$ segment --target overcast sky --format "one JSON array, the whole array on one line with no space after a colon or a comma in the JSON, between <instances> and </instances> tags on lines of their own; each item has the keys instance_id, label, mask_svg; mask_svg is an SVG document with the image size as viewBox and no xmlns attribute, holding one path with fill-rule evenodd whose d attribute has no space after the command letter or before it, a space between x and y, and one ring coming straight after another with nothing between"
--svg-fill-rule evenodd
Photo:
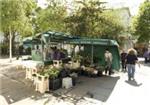
<instances>
[{"instance_id":1,"label":"overcast sky","mask_svg":"<svg viewBox=\"0 0 150 105\"><path fill-rule=\"evenodd\" d=\"M144 0L104 0L106 1L113 7L129 7L130 9L130 11L132 15L136 15L138 12L140 4L144 2Z\"/></svg>"},{"instance_id":2,"label":"overcast sky","mask_svg":"<svg viewBox=\"0 0 150 105\"><path fill-rule=\"evenodd\" d=\"M108 2L109 6L114 7L112 8L125 7L129 7L130 9L130 11L132 15L136 15L138 12L139 7L142 2L144 2L144 0L102 0ZM44 4L46 4L45 0L38 0L38 4L42 7L44 7ZM71 3L72 0L67 0Z\"/></svg>"}]
</instances>

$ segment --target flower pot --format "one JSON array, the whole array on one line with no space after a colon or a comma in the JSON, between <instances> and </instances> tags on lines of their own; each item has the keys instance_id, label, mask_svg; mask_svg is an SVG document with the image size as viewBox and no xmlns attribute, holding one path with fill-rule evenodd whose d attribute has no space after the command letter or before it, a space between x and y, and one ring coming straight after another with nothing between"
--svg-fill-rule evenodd
<instances>
[{"instance_id":1,"label":"flower pot","mask_svg":"<svg viewBox=\"0 0 150 105\"><path fill-rule=\"evenodd\" d=\"M103 71L98 71L98 72L97 76L101 76L99 77L103 76Z\"/></svg>"},{"instance_id":2,"label":"flower pot","mask_svg":"<svg viewBox=\"0 0 150 105\"><path fill-rule=\"evenodd\" d=\"M72 78L68 77L64 78L62 80L62 87L68 89L72 87Z\"/></svg>"},{"instance_id":3,"label":"flower pot","mask_svg":"<svg viewBox=\"0 0 150 105\"><path fill-rule=\"evenodd\" d=\"M60 88L61 88L61 79L57 78L55 79L49 78L49 90L56 90Z\"/></svg>"},{"instance_id":4,"label":"flower pot","mask_svg":"<svg viewBox=\"0 0 150 105\"><path fill-rule=\"evenodd\" d=\"M78 61L73 61L72 64L72 69L78 69L80 66L80 62Z\"/></svg>"},{"instance_id":5,"label":"flower pot","mask_svg":"<svg viewBox=\"0 0 150 105\"><path fill-rule=\"evenodd\" d=\"M46 93L44 92L49 91L49 80L47 76L43 76L43 75L38 74L37 73L36 78L34 81L36 86L35 90L40 92L41 93Z\"/></svg>"},{"instance_id":6,"label":"flower pot","mask_svg":"<svg viewBox=\"0 0 150 105\"><path fill-rule=\"evenodd\" d=\"M61 60L53 60L53 66L57 68L61 68L62 62Z\"/></svg>"},{"instance_id":7,"label":"flower pot","mask_svg":"<svg viewBox=\"0 0 150 105\"><path fill-rule=\"evenodd\" d=\"M64 69L62 69L59 74L60 79L61 78L64 78L68 76L68 72Z\"/></svg>"},{"instance_id":8,"label":"flower pot","mask_svg":"<svg viewBox=\"0 0 150 105\"><path fill-rule=\"evenodd\" d=\"M76 77L72 77L72 85L75 86L76 84L77 77L76 79Z\"/></svg>"},{"instance_id":9,"label":"flower pot","mask_svg":"<svg viewBox=\"0 0 150 105\"><path fill-rule=\"evenodd\" d=\"M32 79L32 69L28 68L26 68L26 79Z\"/></svg>"}]
</instances>

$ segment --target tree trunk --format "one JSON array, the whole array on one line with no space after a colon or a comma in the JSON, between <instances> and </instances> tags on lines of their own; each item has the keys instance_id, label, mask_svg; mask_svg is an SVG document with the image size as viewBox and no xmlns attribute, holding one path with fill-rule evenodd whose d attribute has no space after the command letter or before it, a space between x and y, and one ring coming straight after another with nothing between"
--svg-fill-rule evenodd
<instances>
[{"instance_id":1,"label":"tree trunk","mask_svg":"<svg viewBox=\"0 0 150 105\"><path fill-rule=\"evenodd\" d=\"M9 29L8 32L5 32L5 36L3 37L5 37L4 41L4 45L8 46L4 52L3 54L9 56L9 40L10 42L9 38L10 34L9 36Z\"/></svg>"},{"instance_id":2,"label":"tree trunk","mask_svg":"<svg viewBox=\"0 0 150 105\"><path fill-rule=\"evenodd\" d=\"M11 63L12 61L12 38L11 27L9 30L9 36L10 34L9 39L9 57Z\"/></svg>"},{"instance_id":3,"label":"tree trunk","mask_svg":"<svg viewBox=\"0 0 150 105\"><path fill-rule=\"evenodd\" d=\"M12 38L11 36L12 43L11 41L12 45L12 54L13 56L16 52L16 49L15 44L16 46L15 39L15 32L12 32Z\"/></svg>"}]
</instances>

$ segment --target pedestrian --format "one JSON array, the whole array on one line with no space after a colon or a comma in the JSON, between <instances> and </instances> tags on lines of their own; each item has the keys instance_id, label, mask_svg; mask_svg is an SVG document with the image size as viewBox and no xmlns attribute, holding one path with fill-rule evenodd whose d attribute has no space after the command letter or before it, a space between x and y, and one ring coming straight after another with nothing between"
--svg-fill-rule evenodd
<instances>
[{"instance_id":1,"label":"pedestrian","mask_svg":"<svg viewBox=\"0 0 150 105\"><path fill-rule=\"evenodd\" d=\"M112 73L112 61L113 57L111 53L107 48L105 51L104 58L105 56L105 73L107 76L108 71L110 76Z\"/></svg>"},{"instance_id":2,"label":"pedestrian","mask_svg":"<svg viewBox=\"0 0 150 105\"><path fill-rule=\"evenodd\" d=\"M121 58L122 70L124 72L126 72L126 60L125 62L127 54L124 49L121 54Z\"/></svg>"},{"instance_id":3,"label":"pedestrian","mask_svg":"<svg viewBox=\"0 0 150 105\"><path fill-rule=\"evenodd\" d=\"M52 58L54 59L52 60L59 60L57 59L58 57L58 50L56 46L53 48L53 54L52 52L53 56Z\"/></svg>"},{"instance_id":4,"label":"pedestrian","mask_svg":"<svg viewBox=\"0 0 150 105\"><path fill-rule=\"evenodd\" d=\"M130 49L129 48L128 53L126 57L126 61L128 72L128 80L130 81L132 78L134 81L135 71L135 64L138 63L140 67L140 65L138 61L137 54L136 56L136 51L134 49Z\"/></svg>"},{"instance_id":5,"label":"pedestrian","mask_svg":"<svg viewBox=\"0 0 150 105\"><path fill-rule=\"evenodd\" d=\"M145 59L145 63L148 63L150 60L150 55L148 49L146 49L143 56Z\"/></svg>"},{"instance_id":6,"label":"pedestrian","mask_svg":"<svg viewBox=\"0 0 150 105\"><path fill-rule=\"evenodd\" d=\"M44 48L43 53L44 62L45 61L47 61L48 57L47 58L48 52L47 48Z\"/></svg>"}]
</instances>

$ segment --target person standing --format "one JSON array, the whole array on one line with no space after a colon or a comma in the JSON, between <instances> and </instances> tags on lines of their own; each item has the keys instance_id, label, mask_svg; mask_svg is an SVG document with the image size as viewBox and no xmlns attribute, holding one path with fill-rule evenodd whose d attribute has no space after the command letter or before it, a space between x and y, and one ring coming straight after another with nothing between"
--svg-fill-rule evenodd
<instances>
[{"instance_id":1,"label":"person standing","mask_svg":"<svg viewBox=\"0 0 150 105\"><path fill-rule=\"evenodd\" d=\"M111 75L112 71L112 60L113 58L111 52L107 49L106 48L104 56L105 58L105 73L106 75L109 71L109 75Z\"/></svg>"},{"instance_id":2,"label":"person standing","mask_svg":"<svg viewBox=\"0 0 150 105\"><path fill-rule=\"evenodd\" d=\"M148 49L145 50L147 51L145 51L143 56L145 59L145 63L148 63L150 60L150 55Z\"/></svg>"},{"instance_id":3,"label":"person standing","mask_svg":"<svg viewBox=\"0 0 150 105\"><path fill-rule=\"evenodd\" d=\"M130 49L129 48L128 53L126 57L126 61L128 72L128 80L130 81L132 78L134 81L135 71L135 64L138 63L140 67L140 65L138 61L137 54L136 56L136 51L134 49Z\"/></svg>"},{"instance_id":4,"label":"person standing","mask_svg":"<svg viewBox=\"0 0 150 105\"><path fill-rule=\"evenodd\" d=\"M125 62L127 54L124 49L121 54L121 58L122 70L124 72L126 72L126 60Z\"/></svg>"}]
</instances>

